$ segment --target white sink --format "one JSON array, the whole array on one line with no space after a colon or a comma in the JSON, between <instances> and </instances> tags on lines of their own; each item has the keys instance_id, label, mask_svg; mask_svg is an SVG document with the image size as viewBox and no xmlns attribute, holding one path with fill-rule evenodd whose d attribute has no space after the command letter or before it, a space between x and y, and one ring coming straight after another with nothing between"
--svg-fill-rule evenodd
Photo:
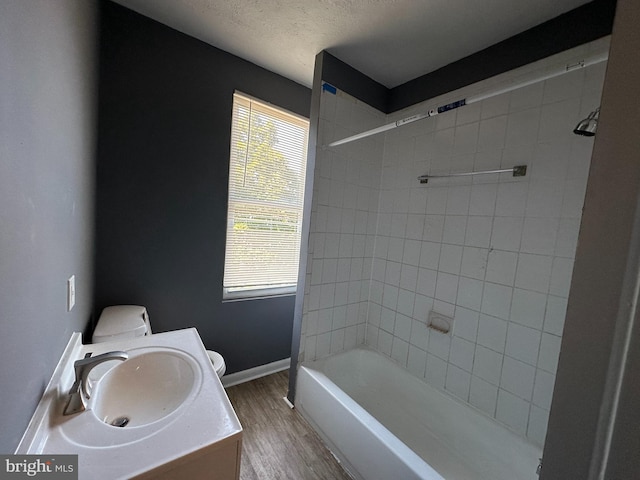
<instances>
[{"instance_id":1,"label":"white sink","mask_svg":"<svg viewBox=\"0 0 640 480\"><path fill-rule=\"evenodd\" d=\"M78 454L80 479L92 479L163 478L164 473L176 472L188 465L194 471L194 462L198 462L198 475L186 475L190 478L211 478L211 471L221 471L221 460L211 460L215 455L239 465L242 428L211 363L196 329L191 328L127 340L82 345L80 333L74 333L55 371L15 454ZM90 377L93 387L84 412L64 416L63 412L69 397L68 392L75 379L73 364L90 352L94 356L114 350L126 351L130 358L121 362L106 362L91 370Z\"/></svg>"},{"instance_id":2,"label":"white sink","mask_svg":"<svg viewBox=\"0 0 640 480\"><path fill-rule=\"evenodd\" d=\"M162 419L183 405L198 385L196 373L200 374L200 368L193 358L175 350L154 348L128 350L129 359L118 364L107 372L99 381L92 392L92 401L87 407L102 421L110 425L129 428L148 424Z\"/></svg>"}]
</instances>

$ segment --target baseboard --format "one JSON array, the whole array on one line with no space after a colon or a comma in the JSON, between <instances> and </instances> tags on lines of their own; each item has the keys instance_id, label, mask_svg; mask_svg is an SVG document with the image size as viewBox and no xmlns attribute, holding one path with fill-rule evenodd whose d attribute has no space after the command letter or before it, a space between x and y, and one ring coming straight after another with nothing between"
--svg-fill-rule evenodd
<instances>
[{"instance_id":1,"label":"baseboard","mask_svg":"<svg viewBox=\"0 0 640 480\"><path fill-rule=\"evenodd\" d=\"M245 370L227 375L224 375L221 380L224 387L229 387L256 379L268 375L289 369L291 358L287 358L278 361Z\"/></svg>"}]
</instances>

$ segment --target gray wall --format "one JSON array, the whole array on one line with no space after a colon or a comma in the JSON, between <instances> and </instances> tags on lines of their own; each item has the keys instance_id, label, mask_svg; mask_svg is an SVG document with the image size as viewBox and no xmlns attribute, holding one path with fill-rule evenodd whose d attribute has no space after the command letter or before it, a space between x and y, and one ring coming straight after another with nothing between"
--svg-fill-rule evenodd
<instances>
[{"instance_id":1,"label":"gray wall","mask_svg":"<svg viewBox=\"0 0 640 480\"><path fill-rule=\"evenodd\" d=\"M0 4L0 206L0 401L3 411L0 439L0 452L13 453L72 332L84 330L89 320L92 304L94 156L95 4L84 0L3 0ZM76 275L77 303L72 312L66 312L66 280L72 273Z\"/></svg>"},{"instance_id":2,"label":"gray wall","mask_svg":"<svg viewBox=\"0 0 640 480\"><path fill-rule=\"evenodd\" d=\"M310 102L309 89L110 2L101 4L101 34L96 223L96 316L107 304L142 304L148 308L154 332L196 326L206 347L224 354L229 374L289 357L295 296L222 303L222 286L227 206L228 172L232 98L235 89L308 117Z\"/></svg>"},{"instance_id":3,"label":"gray wall","mask_svg":"<svg viewBox=\"0 0 640 480\"><path fill-rule=\"evenodd\" d=\"M640 141L637 125L639 121L640 65L637 53L640 46L640 4L635 0L619 0L613 29L608 67L603 90L601 115L595 141L563 338L545 448L541 479L623 479L640 478L640 438L638 434L640 393L638 378L640 335L638 327L638 293L640 286L640 167L638 160Z\"/></svg>"}]
</instances>

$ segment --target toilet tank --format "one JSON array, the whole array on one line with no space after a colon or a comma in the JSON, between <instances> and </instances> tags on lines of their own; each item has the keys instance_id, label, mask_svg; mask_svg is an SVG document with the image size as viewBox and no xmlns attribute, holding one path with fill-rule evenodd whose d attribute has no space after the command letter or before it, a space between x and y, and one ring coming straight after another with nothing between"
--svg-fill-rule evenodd
<instances>
[{"instance_id":1,"label":"toilet tank","mask_svg":"<svg viewBox=\"0 0 640 480\"><path fill-rule=\"evenodd\" d=\"M104 308L99 318L93 333L92 339L93 343L99 343L109 341L143 336L152 334L147 311L144 306L128 305L118 305Z\"/></svg>"}]
</instances>

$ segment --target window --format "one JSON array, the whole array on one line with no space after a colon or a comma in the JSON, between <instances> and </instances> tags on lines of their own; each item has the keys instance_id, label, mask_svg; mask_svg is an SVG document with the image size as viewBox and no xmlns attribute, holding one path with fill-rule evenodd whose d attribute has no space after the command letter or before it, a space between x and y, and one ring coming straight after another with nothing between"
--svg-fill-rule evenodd
<instances>
[{"instance_id":1,"label":"window","mask_svg":"<svg viewBox=\"0 0 640 480\"><path fill-rule=\"evenodd\" d=\"M223 295L225 299L242 298L292 293L296 291L302 224L308 131L309 123L307 119L274 107L242 94L235 93L232 120L228 209Z\"/></svg>"}]
</instances>

